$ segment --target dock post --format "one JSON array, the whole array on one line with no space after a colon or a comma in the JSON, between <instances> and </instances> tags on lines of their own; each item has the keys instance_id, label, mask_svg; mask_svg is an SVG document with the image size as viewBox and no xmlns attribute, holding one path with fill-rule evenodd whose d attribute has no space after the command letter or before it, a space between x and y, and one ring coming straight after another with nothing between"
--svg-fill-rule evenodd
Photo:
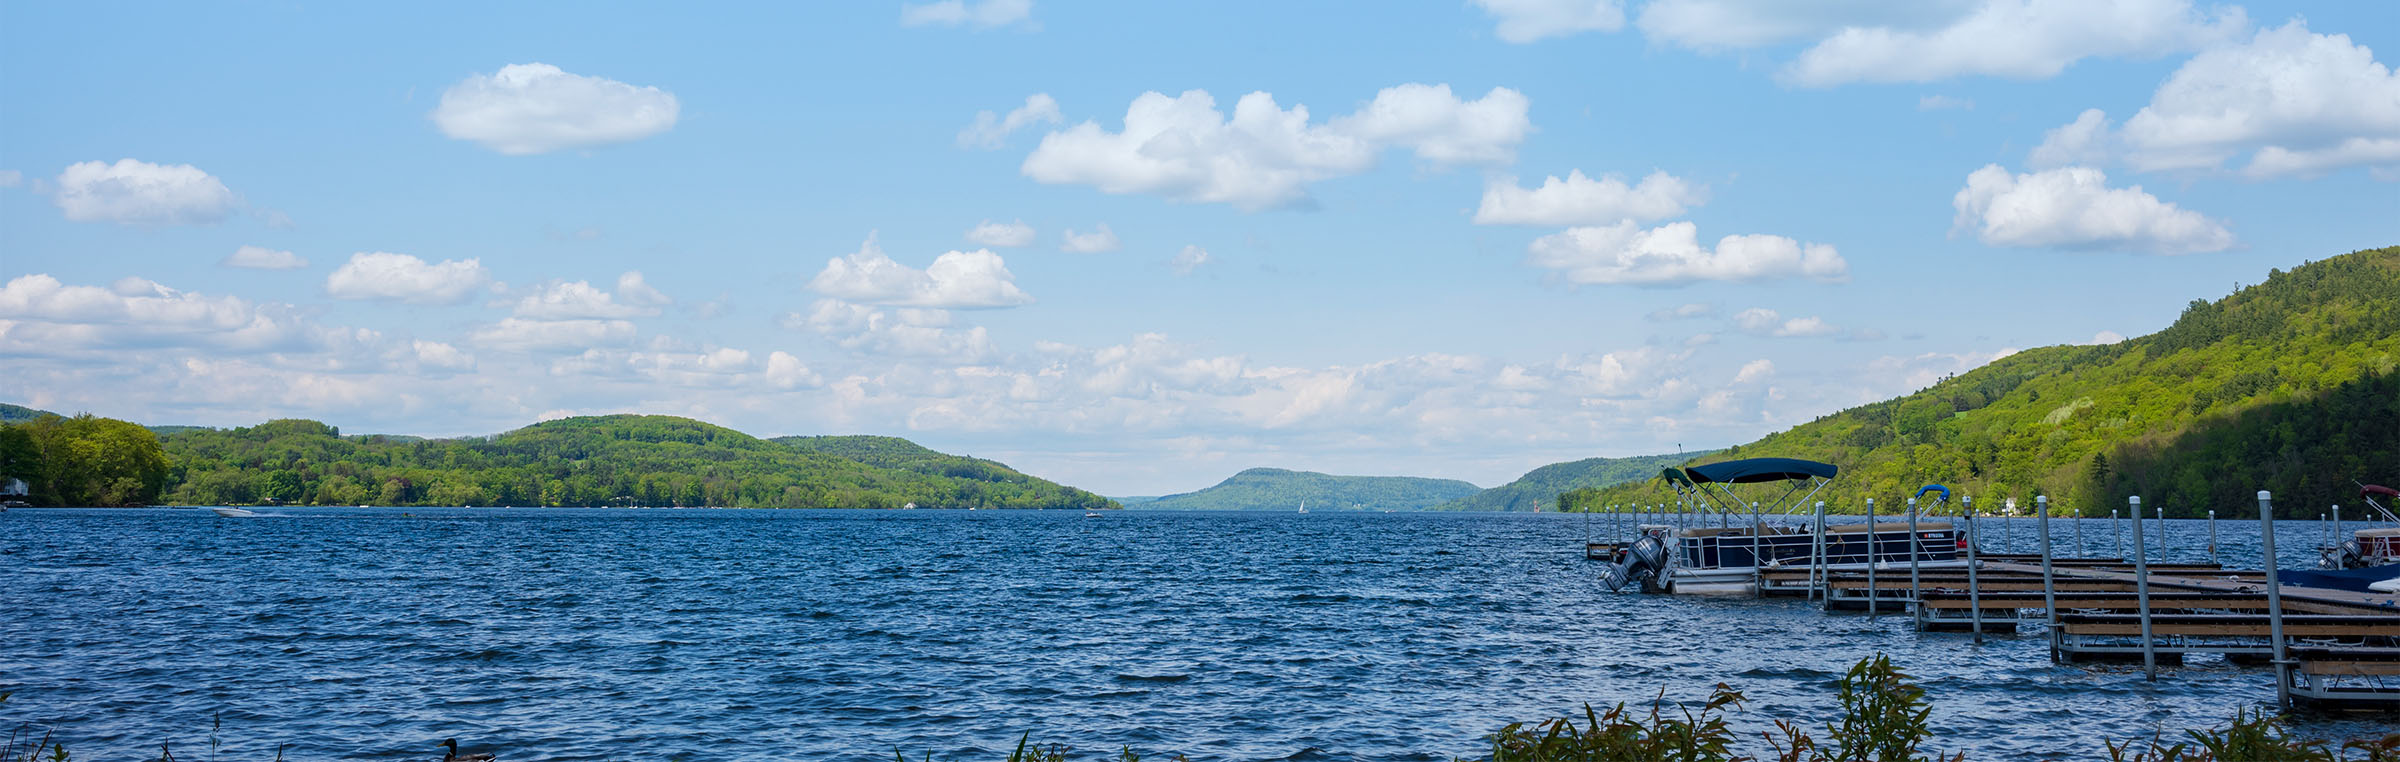
<instances>
[{"instance_id":1,"label":"dock post","mask_svg":"<svg viewBox=\"0 0 2400 762\"><path fill-rule=\"evenodd\" d=\"M1866 558L1868 577L1867 603L1868 612L1871 617L1879 613L1877 604L1881 593L1878 587L1875 561L1876 557L1875 508L1873 498L1868 498L1864 501L1866 506L1867 548Z\"/></svg>"},{"instance_id":2,"label":"dock post","mask_svg":"<svg viewBox=\"0 0 2400 762\"><path fill-rule=\"evenodd\" d=\"M2332 529L2330 524L2326 523L2327 517L2324 512L2320 512L2319 521L2320 525L2323 529L2326 539L2325 545L2329 547L2332 543Z\"/></svg>"},{"instance_id":3,"label":"dock post","mask_svg":"<svg viewBox=\"0 0 2400 762\"><path fill-rule=\"evenodd\" d=\"M2136 577L2137 603L2140 618L2143 654L2146 678L2155 682L2156 672L2156 659L2151 610L2149 602L2146 565L2146 535L2137 531L2136 536L2136 551L2133 557ZM2129 510L2136 527L2142 526L2141 497L2129 496Z\"/></svg>"},{"instance_id":4,"label":"dock post","mask_svg":"<svg viewBox=\"0 0 2400 762\"><path fill-rule=\"evenodd\" d=\"M2085 541L2084 529L2085 509L2079 505L2077 509L2074 523L2076 543L2077 547L2075 553L2076 557L2081 558L2086 556L2089 552L2088 546Z\"/></svg>"},{"instance_id":5,"label":"dock post","mask_svg":"<svg viewBox=\"0 0 2400 762\"><path fill-rule=\"evenodd\" d=\"M1980 538L1975 522L1975 514L1971 497L1962 497L1968 541L1968 561L1967 565L1970 599L1971 625L1974 631L1974 643L1981 644L1983 636L1978 569L1979 563L1976 558Z\"/></svg>"},{"instance_id":6,"label":"dock post","mask_svg":"<svg viewBox=\"0 0 2400 762\"><path fill-rule=\"evenodd\" d=\"M2291 705L2288 674L2290 664L2286 657L2278 569L2270 491L2262 490L2257 493L2262 529L2262 547L2264 555L2272 656L2276 672L2276 689L2279 705L2287 710Z\"/></svg>"},{"instance_id":7,"label":"dock post","mask_svg":"<svg viewBox=\"0 0 2400 762\"><path fill-rule=\"evenodd\" d=\"M2051 659L2057 660L2059 640L2052 560L2052 549L2049 531L2049 503L2046 495L2037 495L2036 501L2042 560L2043 584L2045 611L2048 626L2045 634L2050 642Z\"/></svg>"},{"instance_id":8,"label":"dock post","mask_svg":"<svg viewBox=\"0 0 2400 762\"><path fill-rule=\"evenodd\" d=\"M2218 548L2216 513L2213 509L2208 511L2209 529L2208 550L2211 563L2221 565Z\"/></svg>"},{"instance_id":9,"label":"dock post","mask_svg":"<svg viewBox=\"0 0 2400 762\"><path fill-rule=\"evenodd\" d=\"M1919 545L1917 499L1911 496L1907 501L1909 537L1910 583L1910 606L1921 629L1924 622L1924 614L1921 603Z\"/></svg>"},{"instance_id":10,"label":"dock post","mask_svg":"<svg viewBox=\"0 0 2400 762\"><path fill-rule=\"evenodd\" d=\"M2337 503L2332 508L2332 536L2328 544L2329 548L2338 549L2344 538L2340 507Z\"/></svg>"},{"instance_id":11,"label":"dock post","mask_svg":"<svg viewBox=\"0 0 2400 762\"><path fill-rule=\"evenodd\" d=\"M2014 547L2013 542L2013 503L2006 507L2010 508L2002 514L2003 538L2003 551L2013 552Z\"/></svg>"},{"instance_id":12,"label":"dock post","mask_svg":"<svg viewBox=\"0 0 2400 762\"><path fill-rule=\"evenodd\" d=\"M1826 507L1824 501L1816 501L1814 508L1814 537L1812 543L1812 558L1810 578L1810 594L1812 599L1823 600L1824 586L1827 575L1823 567L1826 562Z\"/></svg>"},{"instance_id":13,"label":"dock post","mask_svg":"<svg viewBox=\"0 0 2400 762\"><path fill-rule=\"evenodd\" d=\"M2116 509L2111 509L2112 535L2114 542L2114 554L2118 556L2121 561L2127 560L2123 547L2124 533L2123 521L2120 512Z\"/></svg>"}]
</instances>

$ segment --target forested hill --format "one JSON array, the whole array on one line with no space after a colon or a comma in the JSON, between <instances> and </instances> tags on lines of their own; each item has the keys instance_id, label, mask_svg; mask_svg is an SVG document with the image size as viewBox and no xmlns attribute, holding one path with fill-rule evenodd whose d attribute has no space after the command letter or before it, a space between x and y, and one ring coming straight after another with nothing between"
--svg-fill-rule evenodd
<instances>
[{"instance_id":1,"label":"forested hill","mask_svg":"<svg viewBox=\"0 0 2400 762\"><path fill-rule=\"evenodd\" d=\"M2269 274L2264 282L2215 301L2195 300L2168 329L2107 346L2050 346L2011 355L1917 393L1836 413L1697 462L1767 455L1832 461L1844 470L1828 491L1830 504L1853 511L1864 496L1896 500L1923 483L1942 483L1989 505L2046 493L2063 508L2105 512L2135 494L2179 517L2255 510L2255 491L2272 490L2283 515L2313 517L2333 503L2356 503L2357 482L2400 483L2400 257L2400 246L2356 252ZM1571 495L1578 507L1659 500L1664 490L1655 481Z\"/></svg>"},{"instance_id":2,"label":"forested hill","mask_svg":"<svg viewBox=\"0 0 2400 762\"><path fill-rule=\"evenodd\" d=\"M1714 451L1692 453L1611 458L1593 458L1547 465L1533 470L1514 481L1436 506L1432 510L1455 511L1519 511L1556 510L1560 494L1579 488L1605 487L1639 481L1659 474L1662 469Z\"/></svg>"},{"instance_id":3,"label":"forested hill","mask_svg":"<svg viewBox=\"0 0 2400 762\"><path fill-rule=\"evenodd\" d=\"M911 503L928 508L1108 508L1115 504L1097 495L1031 477L997 463L936 453L903 440L869 437L804 438L800 441L766 441L726 428L676 417L617 415L551 420L492 437L436 439L341 435L335 428L310 420L279 420L247 428L177 430L157 435L169 465L161 501L180 504L244 504L270 502L328 505L686 506L896 508ZM820 446L828 440L877 443L865 449Z\"/></svg>"},{"instance_id":4,"label":"forested hill","mask_svg":"<svg viewBox=\"0 0 2400 762\"><path fill-rule=\"evenodd\" d=\"M1260 510L1295 511L1304 505L1312 511L1362 511L1419 510L1478 491L1478 487L1465 481L1410 477L1347 476L1269 468L1251 468L1238 473L1216 485L1194 492L1170 495L1131 506L1135 509L1182 510Z\"/></svg>"}]
</instances>

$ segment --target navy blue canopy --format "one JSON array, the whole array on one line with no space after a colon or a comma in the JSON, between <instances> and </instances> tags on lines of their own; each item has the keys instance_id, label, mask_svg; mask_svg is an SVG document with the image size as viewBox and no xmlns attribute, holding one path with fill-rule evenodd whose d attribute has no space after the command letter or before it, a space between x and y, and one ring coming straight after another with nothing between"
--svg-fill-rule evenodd
<instances>
[{"instance_id":1,"label":"navy blue canopy","mask_svg":"<svg viewBox=\"0 0 2400 762\"><path fill-rule=\"evenodd\" d=\"M1839 468L1830 464L1790 458L1753 458L1689 467L1684 470L1694 482L1749 483L1807 479L1811 477L1834 478Z\"/></svg>"},{"instance_id":2,"label":"navy blue canopy","mask_svg":"<svg viewBox=\"0 0 2400 762\"><path fill-rule=\"evenodd\" d=\"M1937 484L1929 484L1919 489L1915 495L1922 496L1929 492L1940 492L1940 500L1947 500L1950 496L1950 491L1947 487Z\"/></svg>"}]
</instances>

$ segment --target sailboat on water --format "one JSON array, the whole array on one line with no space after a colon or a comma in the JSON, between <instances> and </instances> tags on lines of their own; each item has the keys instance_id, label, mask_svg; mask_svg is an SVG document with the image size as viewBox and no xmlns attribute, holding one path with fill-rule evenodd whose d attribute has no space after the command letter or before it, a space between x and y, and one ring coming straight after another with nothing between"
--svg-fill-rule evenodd
<instances>
[{"instance_id":1,"label":"sailboat on water","mask_svg":"<svg viewBox=\"0 0 2400 762\"><path fill-rule=\"evenodd\" d=\"M1304 514L1308 513L1308 509L1306 507L1305 500L1301 500L1297 513Z\"/></svg>"}]
</instances>

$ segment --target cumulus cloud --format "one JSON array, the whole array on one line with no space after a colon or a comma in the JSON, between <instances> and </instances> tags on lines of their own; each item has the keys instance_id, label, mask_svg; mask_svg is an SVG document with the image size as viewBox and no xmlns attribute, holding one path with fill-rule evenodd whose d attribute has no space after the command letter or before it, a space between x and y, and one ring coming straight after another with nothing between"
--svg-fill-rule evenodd
<instances>
[{"instance_id":1,"label":"cumulus cloud","mask_svg":"<svg viewBox=\"0 0 2400 762\"><path fill-rule=\"evenodd\" d=\"M1036 231L1030 226L1025 224L1020 220L1007 223L997 223L989 220L985 220L966 233L966 238L971 242L990 247L1022 247L1032 245L1036 236Z\"/></svg>"},{"instance_id":2,"label":"cumulus cloud","mask_svg":"<svg viewBox=\"0 0 2400 762\"><path fill-rule=\"evenodd\" d=\"M2260 32L2247 42L2205 50L2182 65L2154 93L2149 103L2117 129L2099 109L2086 110L2072 123L2050 131L2028 159L2039 168L2076 163L2120 162L2140 171L2220 169L2248 154L2239 172L2254 177L2315 174L2351 166L2400 167L2400 75L2375 59L2371 50L2343 35L2313 34L2301 20Z\"/></svg>"},{"instance_id":3,"label":"cumulus cloud","mask_svg":"<svg viewBox=\"0 0 2400 762\"><path fill-rule=\"evenodd\" d=\"M1527 98L1513 90L1497 87L1478 100L1464 101L1454 96L1448 86L1411 83L1385 89L1358 112L1313 125L1306 106L1280 107L1269 93L1255 91L1239 99L1230 117L1218 111L1214 97L1195 89L1174 97L1148 91L1131 102L1120 131L1112 132L1091 121L1047 134L1020 167L1026 176L1042 183L1090 185L1110 194L1151 193L1182 202L1231 204L1247 210L1306 205L1309 183L1367 171L1386 148L1407 148L1419 158L1437 165L1508 162L1530 129Z\"/></svg>"},{"instance_id":4,"label":"cumulus cloud","mask_svg":"<svg viewBox=\"0 0 2400 762\"><path fill-rule=\"evenodd\" d=\"M243 245L220 262L221 266L233 268L278 270L306 268L308 261L290 251L278 250L252 245Z\"/></svg>"},{"instance_id":5,"label":"cumulus cloud","mask_svg":"<svg viewBox=\"0 0 2400 762\"><path fill-rule=\"evenodd\" d=\"M1775 371L1775 364L1770 360L1762 358L1745 363L1736 373L1734 383L1739 384L1750 383L1763 380L1772 376Z\"/></svg>"},{"instance_id":6,"label":"cumulus cloud","mask_svg":"<svg viewBox=\"0 0 2400 762\"><path fill-rule=\"evenodd\" d=\"M1840 330L1818 317L1812 316L1786 319L1775 310L1763 308L1750 308L1734 316L1735 325L1742 332L1757 336L1780 337L1811 337L1832 335Z\"/></svg>"},{"instance_id":7,"label":"cumulus cloud","mask_svg":"<svg viewBox=\"0 0 2400 762\"><path fill-rule=\"evenodd\" d=\"M1529 248L1529 264L1558 271L1568 282L1582 284L1683 285L1700 281L1748 281L1802 277L1833 282L1847 278L1848 265L1832 245L1807 243L1775 235L1730 235L1719 240L1713 250L1699 246L1694 224L1681 221L1645 230L1630 221L1611 226L1577 227L1537 239Z\"/></svg>"},{"instance_id":8,"label":"cumulus cloud","mask_svg":"<svg viewBox=\"0 0 2400 762\"><path fill-rule=\"evenodd\" d=\"M903 4L900 23L904 26L971 26L981 29L995 28L1020 23L1029 23L1033 0L942 0L938 2L919 4Z\"/></svg>"},{"instance_id":9,"label":"cumulus cloud","mask_svg":"<svg viewBox=\"0 0 2400 762\"><path fill-rule=\"evenodd\" d=\"M2119 343L2125 341L2127 337L2114 331L2103 330L2095 333L2091 339L2084 343L2090 345L2105 345Z\"/></svg>"},{"instance_id":10,"label":"cumulus cloud","mask_svg":"<svg viewBox=\"0 0 2400 762\"><path fill-rule=\"evenodd\" d=\"M947 309L1002 308L1032 303L1033 298L1017 287L1001 256L987 250L944 252L924 271L900 264L885 254L871 234L856 253L828 260L826 267L811 280L808 288L838 300L870 304Z\"/></svg>"},{"instance_id":11,"label":"cumulus cloud","mask_svg":"<svg viewBox=\"0 0 2400 762\"><path fill-rule=\"evenodd\" d=\"M1954 232L1971 231L1984 243L1997 246L2128 250L2172 254L2223 250L2233 245L2233 236L2220 222L2162 201L2135 186L2117 189L2107 188L2105 172L2087 167L2071 167L2015 175L1996 165L1989 165L1969 175L1966 186L1954 196Z\"/></svg>"},{"instance_id":12,"label":"cumulus cloud","mask_svg":"<svg viewBox=\"0 0 2400 762\"><path fill-rule=\"evenodd\" d=\"M953 328L953 314L939 309L882 309L835 299L821 299L814 303L806 314L792 313L782 318L785 328L818 333L844 348L873 354L937 359L962 364L984 362L996 354L984 327Z\"/></svg>"},{"instance_id":13,"label":"cumulus cloud","mask_svg":"<svg viewBox=\"0 0 2400 762\"><path fill-rule=\"evenodd\" d=\"M1962 18L1936 29L1912 30L1887 27L1846 27L1805 50L1780 76L1799 85L1820 87L1855 82L1927 82L1963 76L1992 76L2019 79L2041 79L2055 76L2075 61L2093 56L2154 57L2196 49L2231 37L2247 27L2247 19L2237 7L2206 15L2184 0L1989 0Z\"/></svg>"},{"instance_id":14,"label":"cumulus cloud","mask_svg":"<svg viewBox=\"0 0 2400 762\"><path fill-rule=\"evenodd\" d=\"M110 164L92 160L67 166L54 181L53 200L68 220L82 222L106 222L145 227L211 224L223 221L242 205L240 199L221 180L191 165L159 165L128 158Z\"/></svg>"},{"instance_id":15,"label":"cumulus cloud","mask_svg":"<svg viewBox=\"0 0 2400 762\"><path fill-rule=\"evenodd\" d=\"M604 78L571 74L551 65L540 63L506 65L493 74L474 74L447 89L431 116L441 131L452 138L472 141L507 155L537 154L568 148L587 148L641 139L672 129L679 117L679 103L675 95L654 87L640 87Z\"/></svg>"},{"instance_id":16,"label":"cumulus cloud","mask_svg":"<svg viewBox=\"0 0 2400 762\"><path fill-rule=\"evenodd\" d=\"M972 123L957 135L957 144L963 148L998 149L1007 136L1022 128L1038 123L1057 125L1063 123L1063 117L1055 99L1043 92L1028 96L1024 104L1003 116L989 110L979 111Z\"/></svg>"},{"instance_id":17,"label":"cumulus cloud","mask_svg":"<svg viewBox=\"0 0 2400 762\"><path fill-rule=\"evenodd\" d=\"M1079 233L1072 228L1065 230L1061 250L1072 253L1100 253L1114 251L1120 249L1120 242L1117 236L1106 223L1099 223L1091 233Z\"/></svg>"},{"instance_id":18,"label":"cumulus cloud","mask_svg":"<svg viewBox=\"0 0 2400 762\"><path fill-rule=\"evenodd\" d=\"M1625 19L1622 7L1617 0L1472 0L1498 21L1495 34L1507 42L1523 44L1550 37L1568 36L1589 31L1613 32L1621 28Z\"/></svg>"},{"instance_id":19,"label":"cumulus cloud","mask_svg":"<svg viewBox=\"0 0 2400 762\"><path fill-rule=\"evenodd\" d=\"M464 302L489 282L489 273L476 258L429 263L412 255L384 252L354 253L347 262L328 276L325 284L326 292L335 298L357 300L382 300L424 304L454 304Z\"/></svg>"},{"instance_id":20,"label":"cumulus cloud","mask_svg":"<svg viewBox=\"0 0 2400 762\"><path fill-rule=\"evenodd\" d=\"M543 351L578 350L599 345L615 345L630 342L635 336L636 328L630 321L613 319L589 319L543 320L511 317L470 332L469 339L476 345L492 349L512 351Z\"/></svg>"},{"instance_id":21,"label":"cumulus cloud","mask_svg":"<svg viewBox=\"0 0 2400 762\"><path fill-rule=\"evenodd\" d=\"M341 339L330 331L308 323L288 304L256 304L234 296L213 296L183 291L141 278L124 278L107 288L66 284L47 274L27 274L0 285L0 350L13 355L40 355L129 347L191 346L217 351L260 352L303 348Z\"/></svg>"},{"instance_id":22,"label":"cumulus cloud","mask_svg":"<svg viewBox=\"0 0 2400 762\"><path fill-rule=\"evenodd\" d=\"M1706 203L1705 188L1656 170L1631 187L1614 175L1595 180L1574 169L1566 179L1549 175L1538 188L1520 188L1514 178L1499 178L1488 184L1474 219L1476 224L1565 225L1609 224L1627 220L1655 220L1683 215L1688 207Z\"/></svg>"},{"instance_id":23,"label":"cumulus cloud","mask_svg":"<svg viewBox=\"0 0 2400 762\"><path fill-rule=\"evenodd\" d=\"M1646 319L1655 322L1661 322L1705 317L1716 313L1716 305L1705 303L1686 303L1676 307L1657 310L1647 314Z\"/></svg>"},{"instance_id":24,"label":"cumulus cloud","mask_svg":"<svg viewBox=\"0 0 2400 762\"><path fill-rule=\"evenodd\" d=\"M512 314L518 317L540 320L603 319L654 316L670 301L664 294L649 286L638 271L622 274L615 294L594 287L585 281L560 281L539 286L516 302Z\"/></svg>"},{"instance_id":25,"label":"cumulus cloud","mask_svg":"<svg viewBox=\"0 0 2400 762\"><path fill-rule=\"evenodd\" d=\"M1208 251L1196 245L1187 245L1169 260L1169 267L1179 275L1188 275L1212 261L1212 257Z\"/></svg>"},{"instance_id":26,"label":"cumulus cloud","mask_svg":"<svg viewBox=\"0 0 2400 762\"><path fill-rule=\"evenodd\" d=\"M410 352L413 358L420 366L452 370L471 370L474 366L474 360L471 355L447 343L419 339L411 341Z\"/></svg>"}]
</instances>

